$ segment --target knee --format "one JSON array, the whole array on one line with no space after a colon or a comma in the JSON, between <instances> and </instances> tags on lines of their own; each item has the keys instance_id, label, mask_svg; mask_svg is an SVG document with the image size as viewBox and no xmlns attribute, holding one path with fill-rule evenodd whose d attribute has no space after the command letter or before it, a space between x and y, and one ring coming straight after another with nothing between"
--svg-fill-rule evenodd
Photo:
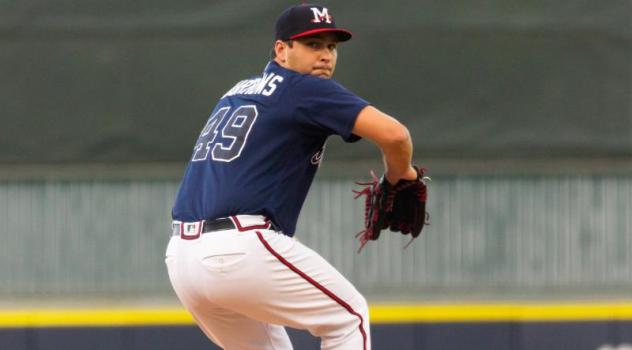
<instances>
[{"instance_id":1,"label":"knee","mask_svg":"<svg viewBox=\"0 0 632 350\"><path fill-rule=\"evenodd\" d=\"M364 296L360 295L358 295L355 299L353 304L351 304L353 309L357 313L361 316L364 323L368 324L369 320L368 321L369 315L369 308L368 303Z\"/></svg>"},{"instance_id":2,"label":"knee","mask_svg":"<svg viewBox=\"0 0 632 350\"><path fill-rule=\"evenodd\" d=\"M320 335L322 339L321 348L329 350L356 349L370 349L371 344L370 333L368 305L364 297L359 297L348 303L348 307L344 316L337 318L336 322L329 325L332 328Z\"/></svg>"},{"instance_id":3,"label":"knee","mask_svg":"<svg viewBox=\"0 0 632 350\"><path fill-rule=\"evenodd\" d=\"M349 302L348 306L349 306L347 317L341 319L341 326L339 334L343 339L350 338L356 338L360 339L368 337L370 333L369 307L367 301L363 296L358 294L358 296Z\"/></svg>"}]
</instances>

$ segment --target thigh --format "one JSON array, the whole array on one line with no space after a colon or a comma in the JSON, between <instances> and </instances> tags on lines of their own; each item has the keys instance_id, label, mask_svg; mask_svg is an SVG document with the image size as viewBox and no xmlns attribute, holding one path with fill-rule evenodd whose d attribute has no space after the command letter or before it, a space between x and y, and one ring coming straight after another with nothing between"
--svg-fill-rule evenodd
<instances>
[{"instance_id":1,"label":"thigh","mask_svg":"<svg viewBox=\"0 0 632 350\"><path fill-rule=\"evenodd\" d=\"M368 307L365 299L347 279L319 254L290 237L270 231L257 231L256 236L258 255L260 260L256 262L258 285L252 285L250 291L251 299L248 303L232 305L232 308L254 319L307 330L314 335L322 338L324 348L338 349L349 348L370 349L370 338L368 312Z\"/></svg>"}]
</instances>

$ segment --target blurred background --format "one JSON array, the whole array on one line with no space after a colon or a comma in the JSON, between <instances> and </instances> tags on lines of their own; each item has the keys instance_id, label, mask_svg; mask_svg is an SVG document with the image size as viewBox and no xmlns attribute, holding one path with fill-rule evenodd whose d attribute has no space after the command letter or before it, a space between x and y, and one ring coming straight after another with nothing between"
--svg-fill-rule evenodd
<instances>
[{"instance_id":1,"label":"blurred background","mask_svg":"<svg viewBox=\"0 0 632 350\"><path fill-rule=\"evenodd\" d=\"M437 325L432 315L421 321L402 320L406 327L375 324L374 345L386 349L623 349L632 339L632 266L632 1L626 0L500 1L350 1L319 1L329 7L339 26L351 29L355 39L340 46L336 80L409 126L415 146L415 163L426 166L431 177L429 207L432 223L407 250L405 237L387 234L358 254L354 235L362 228L363 202L352 200L353 181L368 178L368 170L382 171L379 150L367 141L349 145L334 137L329 140L322 165L301 214L296 237L322 254L358 287L372 304L432 305L468 303L608 303L609 316L543 323L507 318L470 323L466 313L454 323ZM170 232L170 208L192 146L217 99L237 81L260 73L268 61L276 16L293 2L275 0L183 1L0 0L0 307L11 312L36 308L179 307L167 278L163 255ZM0 349L82 348L80 343L62 343L72 337L34 323L26 325L0 312ZM114 348L140 349L147 342L129 342L132 332L100 328L96 336L126 334ZM210 346L192 325L178 327L181 338L192 339L189 348ZM317 348L312 338L296 333L300 349Z\"/></svg>"}]
</instances>

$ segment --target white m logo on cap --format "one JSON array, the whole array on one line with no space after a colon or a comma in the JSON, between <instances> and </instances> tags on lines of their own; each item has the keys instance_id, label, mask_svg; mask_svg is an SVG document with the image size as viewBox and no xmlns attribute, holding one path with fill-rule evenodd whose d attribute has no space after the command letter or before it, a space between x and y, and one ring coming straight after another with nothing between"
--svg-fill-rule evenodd
<instances>
[{"instance_id":1,"label":"white m logo on cap","mask_svg":"<svg viewBox=\"0 0 632 350\"><path fill-rule=\"evenodd\" d=\"M314 7L310 8L314 15L314 19L310 22L317 23L319 23L324 20L325 22L330 24L331 22L331 17L328 13L328 9L323 7L321 12L318 8Z\"/></svg>"}]
</instances>

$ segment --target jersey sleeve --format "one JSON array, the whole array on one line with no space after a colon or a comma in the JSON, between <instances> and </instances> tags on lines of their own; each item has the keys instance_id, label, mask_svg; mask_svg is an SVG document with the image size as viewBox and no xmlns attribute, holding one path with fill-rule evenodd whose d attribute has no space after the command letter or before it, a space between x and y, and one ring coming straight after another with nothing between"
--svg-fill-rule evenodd
<instances>
[{"instance_id":1,"label":"jersey sleeve","mask_svg":"<svg viewBox=\"0 0 632 350\"><path fill-rule=\"evenodd\" d=\"M355 142L361 138L351 133L359 112L370 103L354 94L333 80L304 75L293 87L293 98L298 107L295 118L301 127L307 131L329 135L335 134L339 135L347 142Z\"/></svg>"}]
</instances>

